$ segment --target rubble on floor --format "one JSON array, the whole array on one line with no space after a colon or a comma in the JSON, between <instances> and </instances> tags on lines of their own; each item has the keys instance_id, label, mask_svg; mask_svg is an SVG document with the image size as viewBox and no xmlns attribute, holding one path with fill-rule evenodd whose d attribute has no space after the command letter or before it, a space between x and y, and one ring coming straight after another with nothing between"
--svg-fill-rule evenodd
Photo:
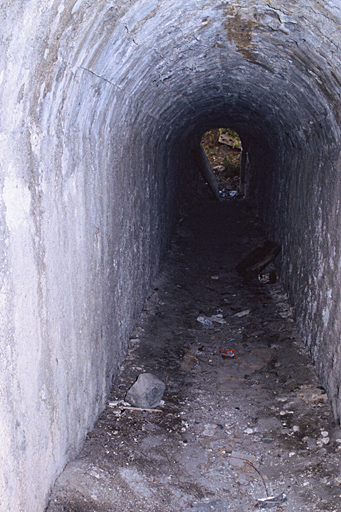
<instances>
[{"instance_id":1,"label":"rubble on floor","mask_svg":"<svg viewBox=\"0 0 341 512\"><path fill-rule=\"evenodd\" d=\"M253 210L243 201L209 202L192 208L179 226L166 262L132 336L127 357L118 380L114 384L108 403L95 428L89 435L79 457L68 465L55 484L47 512L182 512L244 512L268 508L275 512L339 512L341 497L341 431L334 422L327 396L316 376L308 354L297 332L292 310L279 282L264 287L257 279L246 283L234 269L245 253L266 241ZM141 373L152 373L165 384L163 399L156 409L140 410L124 402L127 392Z\"/></svg>"}]
</instances>

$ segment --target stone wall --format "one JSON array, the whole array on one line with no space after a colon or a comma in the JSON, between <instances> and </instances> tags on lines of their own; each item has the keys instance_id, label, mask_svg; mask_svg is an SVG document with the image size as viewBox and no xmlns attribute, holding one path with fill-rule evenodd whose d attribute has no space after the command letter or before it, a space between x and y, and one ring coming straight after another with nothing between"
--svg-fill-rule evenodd
<instances>
[{"instance_id":1,"label":"stone wall","mask_svg":"<svg viewBox=\"0 0 341 512\"><path fill-rule=\"evenodd\" d=\"M79 447L104 406L107 393L123 359L128 337L170 237L180 190L191 170L192 153L205 129L225 125L240 132L248 153L249 193L258 200L270 233L282 242L283 275L297 310L297 317L337 415L341 416L340 379L340 243L339 239L340 105L340 8L338 0L205 1L145 0L12 0L1 5L0 130L1 249L0 253L1 319L0 511L43 511L52 482Z\"/></svg>"}]
</instances>

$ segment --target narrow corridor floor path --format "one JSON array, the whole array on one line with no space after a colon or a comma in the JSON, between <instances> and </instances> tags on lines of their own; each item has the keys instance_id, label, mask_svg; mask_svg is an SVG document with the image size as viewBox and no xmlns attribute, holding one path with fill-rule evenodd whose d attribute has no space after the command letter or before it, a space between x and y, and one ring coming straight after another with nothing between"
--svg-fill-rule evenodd
<instances>
[{"instance_id":1,"label":"narrow corridor floor path","mask_svg":"<svg viewBox=\"0 0 341 512\"><path fill-rule=\"evenodd\" d=\"M234 268L249 251L262 244L265 239L254 211L246 202L237 200L218 202L206 200L190 208L180 220L168 255L130 341L127 358L104 411L95 428L89 435L78 458L70 463L57 481L50 498L48 512L210 512L242 512L266 509L291 512L341 511L341 433L333 418L330 405L296 329L290 306L279 281L273 285L262 285L257 281L245 284ZM126 393L139 375L149 371L167 384L162 404L153 411L130 410L124 401ZM209 326L202 325L197 318L217 315ZM220 351L234 351L234 357L227 357Z\"/></svg>"}]
</instances>

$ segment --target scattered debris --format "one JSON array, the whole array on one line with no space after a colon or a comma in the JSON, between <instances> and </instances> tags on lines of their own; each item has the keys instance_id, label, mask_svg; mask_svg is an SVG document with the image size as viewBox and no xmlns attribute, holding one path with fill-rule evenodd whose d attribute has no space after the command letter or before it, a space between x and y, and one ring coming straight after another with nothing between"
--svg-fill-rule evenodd
<instances>
[{"instance_id":1,"label":"scattered debris","mask_svg":"<svg viewBox=\"0 0 341 512\"><path fill-rule=\"evenodd\" d=\"M202 316L197 317L197 321L203 325L207 327L211 326L213 322L210 320L205 316L201 315Z\"/></svg>"},{"instance_id":2,"label":"scattered debris","mask_svg":"<svg viewBox=\"0 0 341 512\"><path fill-rule=\"evenodd\" d=\"M236 313L233 315L234 317L241 318L250 314L251 310L247 309L249 310L244 310Z\"/></svg>"},{"instance_id":3,"label":"scattered debris","mask_svg":"<svg viewBox=\"0 0 341 512\"><path fill-rule=\"evenodd\" d=\"M236 271L241 275L248 281L253 278L258 276L261 270L262 270L272 261L277 257L281 249L280 245L274 242L268 241L262 247L258 247L246 256L236 267Z\"/></svg>"},{"instance_id":4,"label":"scattered debris","mask_svg":"<svg viewBox=\"0 0 341 512\"><path fill-rule=\"evenodd\" d=\"M203 325L208 327L212 325L213 322L215 322L222 325L222 324L226 324L226 319L225 321L222 314L215 314L217 315L212 315L209 317L202 315L201 314L198 318L197 316L197 321Z\"/></svg>"},{"instance_id":5,"label":"scattered debris","mask_svg":"<svg viewBox=\"0 0 341 512\"><path fill-rule=\"evenodd\" d=\"M264 238L257 235L255 214L250 218L243 202L210 202L194 210L194 217L183 221L181 234L177 234L163 271L156 281L158 293L151 296L134 331L125 360L110 395L109 406L102 412L94 430L90 432L78 458L70 462L54 488L47 512L77 511L106 512L110 509L125 512L138 511L239 512L268 510L272 512L340 510L340 474L341 430L334 422L327 395L317 378L294 324L278 314L288 309L288 300L279 283L269 286L260 285L255 274L255 286L245 286L234 270L242 243L246 243L244 254L263 243ZM133 406L124 401L126 392L139 374L150 372L164 380L166 403L155 408ZM196 322L197 315L205 315L213 327L204 327ZM221 350L235 350L235 357L223 362ZM288 501L276 506L275 496L287 491ZM210 320L210 314L220 314L223 325ZM232 315L250 310L250 315L239 318ZM210 281L213 275L221 276L219 282ZM180 365L186 362L185 371L180 371ZM271 499L257 502L263 496Z\"/></svg>"},{"instance_id":6,"label":"scattered debris","mask_svg":"<svg viewBox=\"0 0 341 512\"><path fill-rule=\"evenodd\" d=\"M254 429L249 427L245 429L244 432L245 434L250 435L255 433Z\"/></svg>"},{"instance_id":7,"label":"scattered debris","mask_svg":"<svg viewBox=\"0 0 341 512\"><path fill-rule=\"evenodd\" d=\"M150 409L138 407L136 407L125 405L119 405L119 409L116 409L120 411L120 412L125 410L140 411L147 412L151 412L155 413L156 412L160 413L164 412L160 409ZM109 401L108 406L109 408L113 407L113 406Z\"/></svg>"},{"instance_id":8,"label":"scattered debris","mask_svg":"<svg viewBox=\"0 0 341 512\"><path fill-rule=\"evenodd\" d=\"M283 493L275 497L270 497L258 499L258 502L259 508L272 508L276 506L280 505L286 502L287 501L287 497L285 493Z\"/></svg>"},{"instance_id":9,"label":"scattered debris","mask_svg":"<svg viewBox=\"0 0 341 512\"><path fill-rule=\"evenodd\" d=\"M126 395L125 400L132 405L142 409L153 409L159 405L164 393L166 385L159 379L150 373L144 373L139 375L138 379L128 391Z\"/></svg>"},{"instance_id":10,"label":"scattered debris","mask_svg":"<svg viewBox=\"0 0 341 512\"><path fill-rule=\"evenodd\" d=\"M226 350L220 350L220 352L222 356L223 359L227 359L234 358L235 356L235 350L233 349L230 349Z\"/></svg>"},{"instance_id":11,"label":"scattered debris","mask_svg":"<svg viewBox=\"0 0 341 512\"><path fill-rule=\"evenodd\" d=\"M225 170L225 166L223 165L218 165L214 167L213 166L213 170L219 172L223 172Z\"/></svg>"},{"instance_id":12,"label":"scattered debris","mask_svg":"<svg viewBox=\"0 0 341 512\"><path fill-rule=\"evenodd\" d=\"M213 315L210 316L209 319L210 320L213 322L215 322L222 325L222 324L226 324L226 321L224 319L222 314L220 312L219 314Z\"/></svg>"},{"instance_id":13,"label":"scattered debris","mask_svg":"<svg viewBox=\"0 0 341 512\"><path fill-rule=\"evenodd\" d=\"M220 191L220 196L222 199L231 198L237 198L241 196L239 189L235 190L235 189L226 188L222 188Z\"/></svg>"},{"instance_id":14,"label":"scattered debris","mask_svg":"<svg viewBox=\"0 0 341 512\"><path fill-rule=\"evenodd\" d=\"M322 447L324 445L328 445L330 442L329 432L327 431L321 431L321 435L320 439L318 439L316 443L318 447Z\"/></svg>"},{"instance_id":15,"label":"scattered debris","mask_svg":"<svg viewBox=\"0 0 341 512\"><path fill-rule=\"evenodd\" d=\"M258 279L261 284L275 284L277 280L277 277L275 272L273 271L269 271L271 272L260 274L258 275Z\"/></svg>"},{"instance_id":16,"label":"scattered debris","mask_svg":"<svg viewBox=\"0 0 341 512\"><path fill-rule=\"evenodd\" d=\"M299 398L305 401L306 403L310 404L314 404L328 402L328 396L324 390L323 388L310 385L302 385L298 393L298 398Z\"/></svg>"},{"instance_id":17,"label":"scattered debris","mask_svg":"<svg viewBox=\"0 0 341 512\"><path fill-rule=\"evenodd\" d=\"M227 192L229 193L228 194L230 198L237 197L239 196L239 191L237 190L231 190Z\"/></svg>"}]
</instances>

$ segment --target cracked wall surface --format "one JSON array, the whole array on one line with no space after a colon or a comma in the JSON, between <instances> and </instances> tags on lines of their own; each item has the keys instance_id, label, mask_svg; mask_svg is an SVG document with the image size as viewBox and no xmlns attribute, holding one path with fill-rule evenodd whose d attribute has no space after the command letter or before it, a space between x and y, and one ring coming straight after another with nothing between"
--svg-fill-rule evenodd
<instances>
[{"instance_id":1,"label":"cracked wall surface","mask_svg":"<svg viewBox=\"0 0 341 512\"><path fill-rule=\"evenodd\" d=\"M43 511L51 484L70 458L74 456L104 405L107 393L123 359L128 337L170 237L179 195L193 164L193 151L206 129L225 126L238 130L248 155L247 184L249 194L257 200L270 235L282 243L283 277L296 308L298 322L332 402L336 416L341 417L340 267L340 30L341 12L338 0L205 1L145 0L6 0L1 3L0 133L1 183L1 249L0 253L1 321L0 508L4 511Z\"/></svg>"}]
</instances>

